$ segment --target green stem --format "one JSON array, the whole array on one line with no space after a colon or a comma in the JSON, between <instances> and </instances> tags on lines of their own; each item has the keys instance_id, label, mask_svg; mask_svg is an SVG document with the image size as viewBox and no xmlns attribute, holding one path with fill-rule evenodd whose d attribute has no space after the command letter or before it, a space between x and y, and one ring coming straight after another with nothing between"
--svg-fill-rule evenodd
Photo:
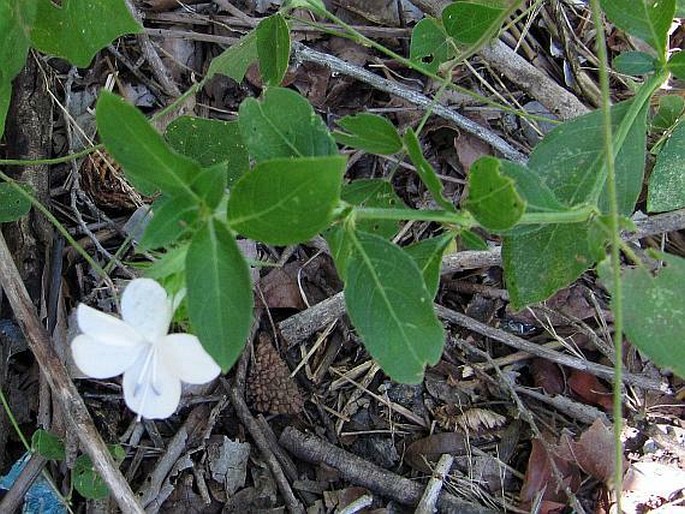
<instances>
[{"instance_id":1,"label":"green stem","mask_svg":"<svg viewBox=\"0 0 685 514\"><path fill-rule=\"evenodd\" d=\"M622 345L623 323L622 291L620 257L621 242L619 228L619 212L616 183L615 158L612 135L608 70L608 59L605 41L604 23L602 19L599 0L591 0L592 16L596 32L596 43L599 60L599 73L602 102L604 149L606 161L606 181L610 212L609 227L611 231L611 261L613 286L612 305L614 320L615 373L613 384L614 450L614 490L616 505L616 512L622 513L621 503L623 466L623 449L621 440L622 424L622 378L623 356ZM627 116L633 116L630 120L625 119L619 127L618 134L622 144L633 121L651 95L650 89L660 74L658 74L640 89ZM618 144L616 148L620 149L622 145Z\"/></svg>"},{"instance_id":2,"label":"green stem","mask_svg":"<svg viewBox=\"0 0 685 514\"><path fill-rule=\"evenodd\" d=\"M401 209L367 208L355 207L353 211L356 219L371 219L404 221L409 220L443 223L471 227L474 223L470 215L463 213L452 213L441 210L423 210Z\"/></svg>"},{"instance_id":3,"label":"green stem","mask_svg":"<svg viewBox=\"0 0 685 514\"><path fill-rule=\"evenodd\" d=\"M31 446L28 441L24 435L15 418L4 393L0 388L0 401L2 404L6 414L8 416L10 423L19 437L26 450L29 451L31 450Z\"/></svg>"},{"instance_id":4,"label":"green stem","mask_svg":"<svg viewBox=\"0 0 685 514\"><path fill-rule=\"evenodd\" d=\"M49 165L58 164L72 161L90 154L98 150L103 150L105 145L99 144L74 153L56 158L31 160L15 159L0 159L0 165L13 166Z\"/></svg>"},{"instance_id":5,"label":"green stem","mask_svg":"<svg viewBox=\"0 0 685 514\"><path fill-rule=\"evenodd\" d=\"M582 222L587 220L597 212L596 207L589 205L582 205L566 211L543 212L537 213L528 213L523 215L516 225L549 224L554 224L577 223Z\"/></svg>"}]
</instances>

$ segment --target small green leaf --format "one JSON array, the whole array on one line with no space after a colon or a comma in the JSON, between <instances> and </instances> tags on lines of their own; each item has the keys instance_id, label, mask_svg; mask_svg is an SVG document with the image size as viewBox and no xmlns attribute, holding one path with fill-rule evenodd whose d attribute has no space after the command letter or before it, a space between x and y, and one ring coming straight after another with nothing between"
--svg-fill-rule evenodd
<instances>
[{"instance_id":1,"label":"small green leaf","mask_svg":"<svg viewBox=\"0 0 685 514\"><path fill-rule=\"evenodd\" d=\"M184 116L176 119L167 127L165 136L170 145L178 152L198 162L202 167L209 167L221 163L225 163L229 187L249 169L249 156L241 135L237 121L224 121Z\"/></svg>"},{"instance_id":2,"label":"small green leaf","mask_svg":"<svg viewBox=\"0 0 685 514\"><path fill-rule=\"evenodd\" d=\"M339 277L344 281L346 280L348 263L352 253L353 243L344 227L339 225L335 225L326 230L322 234L328 244L333 261Z\"/></svg>"},{"instance_id":3,"label":"small green leaf","mask_svg":"<svg viewBox=\"0 0 685 514\"><path fill-rule=\"evenodd\" d=\"M632 51L622 53L613 60L613 67L617 72L629 75L641 75L654 72L658 63L654 57L642 52Z\"/></svg>"},{"instance_id":4,"label":"small green leaf","mask_svg":"<svg viewBox=\"0 0 685 514\"><path fill-rule=\"evenodd\" d=\"M685 18L685 0L676 0L676 17L681 18Z\"/></svg>"},{"instance_id":5,"label":"small green leaf","mask_svg":"<svg viewBox=\"0 0 685 514\"><path fill-rule=\"evenodd\" d=\"M394 209L406 207L402 200L395 192L390 182L382 179L360 179L345 185L342 190L341 195L342 200L352 205L360 207ZM356 222L356 229L389 239L397 233L400 223L395 220L361 219Z\"/></svg>"},{"instance_id":6,"label":"small green leaf","mask_svg":"<svg viewBox=\"0 0 685 514\"><path fill-rule=\"evenodd\" d=\"M37 14L31 34L32 45L42 52L64 58L76 66L83 68L89 66L96 53L117 38L126 34L140 33L144 30L133 18L123 0L62 0L61 6L50 0L39 0Z\"/></svg>"},{"instance_id":7,"label":"small green leaf","mask_svg":"<svg viewBox=\"0 0 685 514\"><path fill-rule=\"evenodd\" d=\"M211 79L215 74L219 74L227 76L240 83L243 79L250 65L258 60L256 32L253 30L246 34L236 43L228 48L221 54L212 60L206 75L205 81Z\"/></svg>"},{"instance_id":8,"label":"small green leaf","mask_svg":"<svg viewBox=\"0 0 685 514\"><path fill-rule=\"evenodd\" d=\"M463 230L459 235L461 241L466 249L469 250L484 251L489 249L487 243L478 235L472 231L468 230Z\"/></svg>"},{"instance_id":9,"label":"small green leaf","mask_svg":"<svg viewBox=\"0 0 685 514\"><path fill-rule=\"evenodd\" d=\"M532 213L551 212L568 210L568 208L558 200L554 194L540 179L538 175L526 167L522 165L509 161L500 160L500 172L514 180L516 189L526 202L526 213Z\"/></svg>"},{"instance_id":10,"label":"small green leaf","mask_svg":"<svg viewBox=\"0 0 685 514\"><path fill-rule=\"evenodd\" d=\"M339 204L341 182L347 160L342 156L293 159L276 159L259 163L253 171L242 177L233 188L228 205L228 220L233 229L250 238L276 245L285 245L307 241L326 227L331 220L333 209Z\"/></svg>"},{"instance_id":11,"label":"small green leaf","mask_svg":"<svg viewBox=\"0 0 685 514\"><path fill-rule=\"evenodd\" d=\"M185 263L189 242L178 245L168 249L145 270L145 277L152 278L161 281L171 276L183 273L185 269Z\"/></svg>"},{"instance_id":12,"label":"small green leaf","mask_svg":"<svg viewBox=\"0 0 685 514\"><path fill-rule=\"evenodd\" d=\"M410 47L410 60L430 72L435 74L438 70L439 66L455 56L454 48L449 39L444 29L438 21L427 16L418 22L412 31Z\"/></svg>"},{"instance_id":13,"label":"small green leaf","mask_svg":"<svg viewBox=\"0 0 685 514\"><path fill-rule=\"evenodd\" d=\"M668 129L676 123L681 115L685 110L685 99L678 95L672 94L659 97L659 105L656 113L651 121L651 129L661 131Z\"/></svg>"},{"instance_id":14,"label":"small green leaf","mask_svg":"<svg viewBox=\"0 0 685 514\"><path fill-rule=\"evenodd\" d=\"M360 113L355 115L345 116L335 122L346 132L337 131L332 134L339 143L374 154L383 155L391 155L402 149L402 142L396 129L386 118L370 113Z\"/></svg>"},{"instance_id":15,"label":"small green leaf","mask_svg":"<svg viewBox=\"0 0 685 514\"><path fill-rule=\"evenodd\" d=\"M95 500L104 498L108 496L109 490L106 484L95 469L89 456L85 454L81 454L74 462L72 470L72 484L79 494L85 498ZM120 445L109 445L108 448L114 459L118 463L124 462L125 452Z\"/></svg>"},{"instance_id":16,"label":"small green leaf","mask_svg":"<svg viewBox=\"0 0 685 514\"><path fill-rule=\"evenodd\" d=\"M504 231L514 226L524 213L526 206L525 202L517 192L513 180L500 172L500 161L493 157L486 156L479 159L471 166L468 179L469 189L469 195L464 207L470 211L482 227L494 232Z\"/></svg>"},{"instance_id":17,"label":"small green leaf","mask_svg":"<svg viewBox=\"0 0 685 514\"><path fill-rule=\"evenodd\" d=\"M667 65L670 72L677 78L685 80L685 51L681 50L680 52L674 54L669 60Z\"/></svg>"},{"instance_id":18,"label":"small green leaf","mask_svg":"<svg viewBox=\"0 0 685 514\"><path fill-rule=\"evenodd\" d=\"M108 151L122 166L127 176L136 188L149 195L159 188L162 192L186 194L192 197L196 196L189 185L200 171L200 166L195 162L173 151L165 142L162 137L148 122L140 111L120 98L104 90L97 103L96 118L100 136Z\"/></svg>"},{"instance_id":19,"label":"small green leaf","mask_svg":"<svg viewBox=\"0 0 685 514\"><path fill-rule=\"evenodd\" d=\"M436 364L440 358L444 343L443 329L434 312L432 301L419 268L410 256L395 245L379 237L358 232L355 236L355 249L347 270L347 278L344 291L348 313L369 352L387 374L394 380L405 383L421 383L425 366Z\"/></svg>"},{"instance_id":20,"label":"small green leaf","mask_svg":"<svg viewBox=\"0 0 685 514\"><path fill-rule=\"evenodd\" d=\"M24 66L30 43L29 36L31 28L35 18L37 4L35 0L0 0L0 62L3 66L0 66L0 138L4 132L5 120L11 97L12 81Z\"/></svg>"},{"instance_id":21,"label":"small green leaf","mask_svg":"<svg viewBox=\"0 0 685 514\"><path fill-rule=\"evenodd\" d=\"M156 200L152 207L152 215L139 244L139 250L144 251L168 246L188 233L190 229L198 220L198 206L193 200L184 196L176 197L162 197Z\"/></svg>"},{"instance_id":22,"label":"small green leaf","mask_svg":"<svg viewBox=\"0 0 685 514\"><path fill-rule=\"evenodd\" d=\"M215 165L204 168L203 167L191 183L191 187L200 197L210 209L215 209L225 197L227 182L226 168L222 162Z\"/></svg>"},{"instance_id":23,"label":"small green leaf","mask_svg":"<svg viewBox=\"0 0 685 514\"><path fill-rule=\"evenodd\" d=\"M417 136L413 129L409 128L404 135L403 142L411 160L414 165L421 180L427 188L438 205L449 212L456 212L454 205L447 199L443 196L443 186L434 169L424 156Z\"/></svg>"},{"instance_id":24,"label":"small green leaf","mask_svg":"<svg viewBox=\"0 0 685 514\"><path fill-rule=\"evenodd\" d=\"M222 223L216 220L210 220L208 224L196 233L187 252L186 267L187 300L189 317L195 331L205 349L215 360L224 372L228 371L236 361L243 349L252 323L253 297L249 269L232 234Z\"/></svg>"},{"instance_id":25,"label":"small green leaf","mask_svg":"<svg viewBox=\"0 0 685 514\"><path fill-rule=\"evenodd\" d=\"M48 431L42 429L38 429L33 433L31 446L33 450L48 460L64 460L65 456L65 449L64 444L59 437Z\"/></svg>"},{"instance_id":26,"label":"small green leaf","mask_svg":"<svg viewBox=\"0 0 685 514\"><path fill-rule=\"evenodd\" d=\"M681 378L685 378L685 345L682 338L685 328L685 297L682 292L685 282L685 260L679 257L664 254L660 257L667 263L654 278L645 269L638 268L626 271L623 276L623 307L625 332L631 342L658 365L670 369Z\"/></svg>"},{"instance_id":27,"label":"small green leaf","mask_svg":"<svg viewBox=\"0 0 685 514\"><path fill-rule=\"evenodd\" d=\"M442 21L446 32L458 42L469 45L476 43L482 38L493 34L499 27L499 22L504 10L500 2L489 0L457 0L446 7L442 12Z\"/></svg>"},{"instance_id":28,"label":"small green leaf","mask_svg":"<svg viewBox=\"0 0 685 514\"><path fill-rule=\"evenodd\" d=\"M660 60L663 62L666 49L668 31L675 15L675 0L601 0L601 5L607 17L618 27L632 35L642 39L656 50Z\"/></svg>"},{"instance_id":29,"label":"small green leaf","mask_svg":"<svg viewBox=\"0 0 685 514\"><path fill-rule=\"evenodd\" d=\"M434 298L437 293L439 286L442 257L448 246L452 243L454 238L452 234L447 234L423 240L406 247L404 249L419 267L431 299Z\"/></svg>"},{"instance_id":30,"label":"small green leaf","mask_svg":"<svg viewBox=\"0 0 685 514\"><path fill-rule=\"evenodd\" d=\"M685 206L685 121L681 121L673 131L670 137L661 150L658 156L649 181L647 203L648 212L660 212L678 209Z\"/></svg>"},{"instance_id":31,"label":"small green leaf","mask_svg":"<svg viewBox=\"0 0 685 514\"><path fill-rule=\"evenodd\" d=\"M15 221L28 213L31 208L31 202L11 185L4 182L0 184L0 223Z\"/></svg>"},{"instance_id":32,"label":"small green leaf","mask_svg":"<svg viewBox=\"0 0 685 514\"><path fill-rule=\"evenodd\" d=\"M310 103L295 91L283 88L268 88L260 101L253 98L244 99L239 108L239 127L245 143L250 153L257 162L282 157L310 157L334 155L338 153L337 147L324 122L314 111Z\"/></svg>"},{"instance_id":33,"label":"small green leaf","mask_svg":"<svg viewBox=\"0 0 685 514\"><path fill-rule=\"evenodd\" d=\"M269 86L278 86L282 81L287 70L290 56L291 45L289 28L285 20L281 15L277 13L262 20L258 25L256 29L257 40L256 43L260 69L264 83Z\"/></svg>"}]
</instances>

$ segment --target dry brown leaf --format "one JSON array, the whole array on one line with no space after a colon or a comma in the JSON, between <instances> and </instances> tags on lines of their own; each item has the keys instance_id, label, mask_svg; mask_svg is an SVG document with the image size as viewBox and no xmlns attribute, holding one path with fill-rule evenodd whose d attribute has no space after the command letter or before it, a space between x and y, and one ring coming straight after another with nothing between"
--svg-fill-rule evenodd
<instances>
[{"instance_id":1,"label":"dry brown leaf","mask_svg":"<svg viewBox=\"0 0 685 514\"><path fill-rule=\"evenodd\" d=\"M586 372L578 370L572 370L568 379L568 385L571 390L576 395L582 400L589 404L595 405L603 408L609 413L613 407L612 393L597 377Z\"/></svg>"},{"instance_id":2,"label":"dry brown leaf","mask_svg":"<svg viewBox=\"0 0 685 514\"><path fill-rule=\"evenodd\" d=\"M578 464L584 471L602 482L607 483L611 481L614 472L613 451L614 445L612 433L598 418L592 425L581 434L578 442L572 444L572 450Z\"/></svg>"},{"instance_id":3,"label":"dry brown leaf","mask_svg":"<svg viewBox=\"0 0 685 514\"><path fill-rule=\"evenodd\" d=\"M534 358L531 363L531 372L535 387L542 388L544 392L550 395L562 394L565 390L564 377L558 365L551 361L541 358Z\"/></svg>"},{"instance_id":4,"label":"dry brown leaf","mask_svg":"<svg viewBox=\"0 0 685 514\"><path fill-rule=\"evenodd\" d=\"M437 462L442 454L461 455L465 452L465 440L463 435L455 432L445 432L443 433L434 434L418 440L408 446L405 456L407 461L413 468L428 473L432 472L429 463L433 463Z\"/></svg>"},{"instance_id":5,"label":"dry brown leaf","mask_svg":"<svg viewBox=\"0 0 685 514\"><path fill-rule=\"evenodd\" d=\"M301 310L306 307L301 295L297 280L297 275L299 268L299 263L289 263L280 268L275 268L265 275L261 280L260 285L263 297L268 308L289 308Z\"/></svg>"},{"instance_id":6,"label":"dry brown leaf","mask_svg":"<svg viewBox=\"0 0 685 514\"><path fill-rule=\"evenodd\" d=\"M460 426L465 430L477 432L485 430L490 430L502 427L507 421L506 417L489 410L480 408L473 408L467 410L455 418L456 424Z\"/></svg>"}]
</instances>

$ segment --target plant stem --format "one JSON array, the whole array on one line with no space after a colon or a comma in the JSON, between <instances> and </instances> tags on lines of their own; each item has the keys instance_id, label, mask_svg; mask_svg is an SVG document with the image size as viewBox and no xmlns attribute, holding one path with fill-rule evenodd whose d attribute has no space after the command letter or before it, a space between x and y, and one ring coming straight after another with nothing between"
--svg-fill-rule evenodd
<instances>
[{"instance_id":1,"label":"plant stem","mask_svg":"<svg viewBox=\"0 0 685 514\"><path fill-rule=\"evenodd\" d=\"M622 513L621 503L623 468L623 449L621 440L622 424L622 378L623 356L622 345L623 323L622 292L620 254L619 212L617 195L614 150L612 140L612 132L608 71L608 60L605 39L605 34L599 0L591 0L592 15L596 33L596 43L599 60L599 73L602 102L604 149L606 161L606 181L610 212L609 226L611 231L611 259L613 290L612 307L614 318L615 373L613 385L614 450L614 490L617 513ZM639 109L635 105L635 117L642 107L639 103ZM629 125L622 123L620 129Z\"/></svg>"},{"instance_id":2,"label":"plant stem","mask_svg":"<svg viewBox=\"0 0 685 514\"><path fill-rule=\"evenodd\" d=\"M58 164L68 162L90 154L98 150L104 150L104 145L98 144L75 153L60 157L55 158L31 160L17 159L0 159L0 165L13 166L49 165Z\"/></svg>"},{"instance_id":3,"label":"plant stem","mask_svg":"<svg viewBox=\"0 0 685 514\"><path fill-rule=\"evenodd\" d=\"M543 212L535 213L528 213L523 215L516 225L547 224L578 223L587 220L597 212L595 207L591 205L582 205L566 211Z\"/></svg>"},{"instance_id":4,"label":"plant stem","mask_svg":"<svg viewBox=\"0 0 685 514\"><path fill-rule=\"evenodd\" d=\"M395 220L402 221L410 220L453 224L470 227L475 223L469 214L463 213L452 213L440 210L391 209L355 207L353 211L356 219L363 219Z\"/></svg>"}]
</instances>

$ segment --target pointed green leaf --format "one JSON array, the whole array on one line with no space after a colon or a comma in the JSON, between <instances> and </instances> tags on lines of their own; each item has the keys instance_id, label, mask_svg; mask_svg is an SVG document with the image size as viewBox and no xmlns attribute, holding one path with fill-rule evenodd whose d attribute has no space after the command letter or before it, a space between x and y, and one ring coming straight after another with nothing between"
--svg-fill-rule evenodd
<instances>
[{"instance_id":1,"label":"pointed green leaf","mask_svg":"<svg viewBox=\"0 0 685 514\"><path fill-rule=\"evenodd\" d=\"M0 184L0 223L14 221L26 215L31 210L31 202L11 185L4 182Z\"/></svg>"},{"instance_id":2,"label":"pointed green leaf","mask_svg":"<svg viewBox=\"0 0 685 514\"><path fill-rule=\"evenodd\" d=\"M640 75L654 72L658 63L654 57L642 52L632 51L630 52L625 52L617 56L612 63L615 70L620 73L631 75Z\"/></svg>"},{"instance_id":3,"label":"pointed green leaf","mask_svg":"<svg viewBox=\"0 0 685 514\"><path fill-rule=\"evenodd\" d=\"M666 130L673 126L678 120L685 110L685 98L680 97L679 95L672 94L670 95L664 95L659 98L659 105L656 113L651 121L651 129L661 131Z\"/></svg>"},{"instance_id":4,"label":"pointed green leaf","mask_svg":"<svg viewBox=\"0 0 685 514\"><path fill-rule=\"evenodd\" d=\"M205 80L211 79L215 74L219 74L227 76L240 83L243 79L250 65L257 61L258 56L257 51L257 41L256 32L253 30L246 34L236 43L228 48L221 54L213 59L209 67Z\"/></svg>"},{"instance_id":5,"label":"pointed green leaf","mask_svg":"<svg viewBox=\"0 0 685 514\"><path fill-rule=\"evenodd\" d=\"M435 74L438 70L439 66L455 56L454 48L442 26L438 21L430 17L426 17L419 21L413 29L411 38L410 49L410 60L430 72Z\"/></svg>"},{"instance_id":6,"label":"pointed green leaf","mask_svg":"<svg viewBox=\"0 0 685 514\"><path fill-rule=\"evenodd\" d=\"M209 167L221 163L225 164L229 187L249 169L249 156L241 135L237 121L224 121L184 116L176 119L166 129L165 136L170 145L178 152L198 162L202 167Z\"/></svg>"},{"instance_id":7,"label":"pointed green leaf","mask_svg":"<svg viewBox=\"0 0 685 514\"><path fill-rule=\"evenodd\" d=\"M661 150L649 180L647 203L648 212L660 212L673 210L685 207L685 121L681 121L673 131L670 137Z\"/></svg>"},{"instance_id":8,"label":"pointed green leaf","mask_svg":"<svg viewBox=\"0 0 685 514\"><path fill-rule=\"evenodd\" d=\"M408 254L395 245L379 237L357 232L354 252L348 267L344 293L348 312L367 349L383 370L394 380L405 383L421 383L425 366L436 364L440 358L444 343L443 329L434 312L432 301L419 268Z\"/></svg>"},{"instance_id":9,"label":"pointed green leaf","mask_svg":"<svg viewBox=\"0 0 685 514\"><path fill-rule=\"evenodd\" d=\"M402 142L394 126L384 117L371 113L360 113L355 115L345 116L335 122L346 132L335 131L333 135L338 142L356 149L360 149L370 153L381 155L391 155L402 149Z\"/></svg>"},{"instance_id":10,"label":"pointed green leaf","mask_svg":"<svg viewBox=\"0 0 685 514\"><path fill-rule=\"evenodd\" d=\"M218 164L201 169L191 183L191 187L199 196L210 209L215 209L225 197L227 182L226 168L222 162Z\"/></svg>"},{"instance_id":11,"label":"pointed green leaf","mask_svg":"<svg viewBox=\"0 0 685 514\"><path fill-rule=\"evenodd\" d=\"M416 168L418 175L431 194L436 203L445 210L452 212L456 212L454 205L447 199L443 196L443 186L434 169L424 156L417 136L413 129L409 128L404 135L403 142L412 162Z\"/></svg>"},{"instance_id":12,"label":"pointed green leaf","mask_svg":"<svg viewBox=\"0 0 685 514\"><path fill-rule=\"evenodd\" d=\"M666 264L654 278L646 270L638 268L626 271L623 276L623 307L625 332L631 342L658 365L672 370L682 378L685 378L685 344L683 344L683 333L685 333L685 295L683 295L683 284L685 284L685 259L670 255L661 255Z\"/></svg>"},{"instance_id":13,"label":"pointed green leaf","mask_svg":"<svg viewBox=\"0 0 685 514\"><path fill-rule=\"evenodd\" d=\"M442 12L442 19L446 32L458 42L469 45L476 43L487 35L493 34L499 27L499 21L504 9L500 2L489 0L457 0L446 7Z\"/></svg>"},{"instance_id":14,"label":"pointed green leaf","mask_svg":"<svg viewBox=\"0 0 685 514\"><path fill-rule=\"evenodd\" d=\"M517 192L513 180L500 172L500 161L493 157L482 157L471 165L468 179L469 189L469 196L464 206L471 212L481 226L491 231L497 232L506 230L514 226L524 213L526 207L525 202Z\"/></svg>"},{"instance_id":15,"label":"pointed green leaf","mask_svg":"<svg viewBox=\"0 0 685 514\"><path fill-rule=\"evenodd\" d=\"M655 49L661 60L665 55L668 31L675 15L675 0L601 0L601 6L609 20L626 32L643 40Z\"/></svg>"},{"instance_id":16,"label":"pointed green leaf","mask_svg":"<svg viewBox=\"0 0 685 514\"><path fill-rule=\"evenodd\" d=\"M460 239L464 246L466 250L471 250L484 251L489 249L488 244L477 234L472 231L468 230L463 230L459 235Z\"/></svg>"},{"instance_id":17,"label":"pointed green leaf","mask_svg":"<svg viewBox=\"0 0 685 514\"><path fill-rule=\"evenodd\" d=\"M415 262L419 268L421 272L429 294L431 299L435 297L439 287L441 263L443 254L454 238L452 234L445 234L445 235L429 238L418 242L404 248L404 249Z\"/></svg>"},{"instance_id":18,"label":"pointed green leaf","mask_svg":"<svg viewBox=\"0 0 685 514\"><path fill-rule=\"evenodd\" d=\"M42 52L64 58L76 66L83 68L89 66L96 53L117 38L126 34L140 33L144 30L133 18L128 9L124 0L62 0L61 5L57 5L51 0L39 0L37 14L31 34L32 45Z\"/></svg>"},{"instance_id":19,"label":"pointed green leaf","mask_svg":"<svg viewBox=\"0 0 685 514\"><path fill-rule=\"evenodd\" d=\"M162 197L156 200L152 206L152 215L138 246L141 251L149 250L167 246L189 233L190 228L198 221L198 206L192 199L182 196L177 198L169 197Z\"/></svg>"},{"instance_id":20,"label":"pointed green leaf","mask_svg":"<svg viewBox=\"0 0 685 514\"><path fill-rule=\"evenodd\" d=\"M74 462L71 475L72 479L72 484L79 494L85 498L95 500L104 498L108 496L109 490L107 485L95 469L89 456L85 454L81 454ZM108 449L117 463L122 463L126 455L124 449L119 445L108 445Z\"/></svg>"},{"instance_id":21,"label":"pointed green leaf","mask_svg":"<svg viewBox=\"0 0 685 514\"><path fill-rule=\"evenodd\" d=\"M208 224L195 234L187 252L186 261L187 300L189 317L194 329L204 348L215 360L225 373L235 362L244 348L252 321L253 301L252 286L248 267L232 234L221 222L211 219Z\"/></svg>"},{"instance_id":22,"label":"pointed green leaf","mask_svg":"<svg viewBox=\"0 0 685 514\"><path fill-rule=\"evenodd\" d=\"M4 132L5 120L11 97L12 87L12 81L24 66L30 43L29 36L31 28L35 18L37 4L35 0L0 0L0 63L3 63L0 67L0 138Z\"/></svg>"},{"instance_id":23,"label":"pointed green leaf","mask_svg":"<svg viewBox=\"0 0 685 514\"><path fill-rule=\"evenodd\" d=\"M342 200L352 205L360 207L394 209L406 207L401 198L396 194L392 185L389 181L381 179L360 179L345 185L342 190L341 195ZM391 238L399 231L400 222L393 220L362 219L357 221L356 228L362 231L378 235L387 239Z\"/></svg>"},{"instance_id":24,"label":"pointed green leaf","mask_svg":"<svg viewBox=\"0 0 685 514\"><path fill-rule=\"evenodd\" d=\"M272 244L283 245L306 241L324 229L329 224L335 207L339 204L341 182L347 158L340 156L293 159L276 159L259 163L253 171L243 176L234 186L228 204L228 220L233 229L250 238Z\"/></svg>"},{"instance_id":25,"label":"pointed green leaf","mask_svg":"<svg viewBox=\"0 0 685 514\"><path fill-rule=\"evenodd\" d=\"M121 164L127 176L136 188L147 194L151 194L157 189L173 194L178 193L196 197L189 185L200 171L200 166L195 162L173 151L165 142L162 137L148 122L140 111L120 98L104 90L100 95L96 109L96 117L98 128L102 141L110 154Z\"/></svg>"},{"instance_id":26,"label":"pointed green leaf","mask_svg":"<svg viewBox=\"0 0 685 514\"><path fill-rule=\"evenodd\" d=\"M290 56L291 45L289 28L283 16L277 13L262 20L256 28L257 39L256 43L260 69L263 81L268 86L278 86L282 81L287 70Z\"/></svg>"},{"instance_id":27,"label":"pointed green leaf","mask_svg":"<svg viewBox=\"0 0 685 514\"><path fill-rule=\"evenodd\" d=\"M668 68L674 76L682 80L685 80L685 51L681 50L680 52L676 53L669 59L668 64Z\"/></svg>"},{"instance_id":28,"label":"pointed green leaf","mask_svg":"<svg viewBox=\"0 0 685 514\"><path fill-rule=\"evenodd\" d=\"M241 133L250 153L257 162L281 157L306 157L325 156L337 154L337 148L334 141L322 119L315 113L310 103L295 91L282 88L268 88L260 101L250 97L242 102L239 109L239 125Z\"/></svg>"}]
</instances>

